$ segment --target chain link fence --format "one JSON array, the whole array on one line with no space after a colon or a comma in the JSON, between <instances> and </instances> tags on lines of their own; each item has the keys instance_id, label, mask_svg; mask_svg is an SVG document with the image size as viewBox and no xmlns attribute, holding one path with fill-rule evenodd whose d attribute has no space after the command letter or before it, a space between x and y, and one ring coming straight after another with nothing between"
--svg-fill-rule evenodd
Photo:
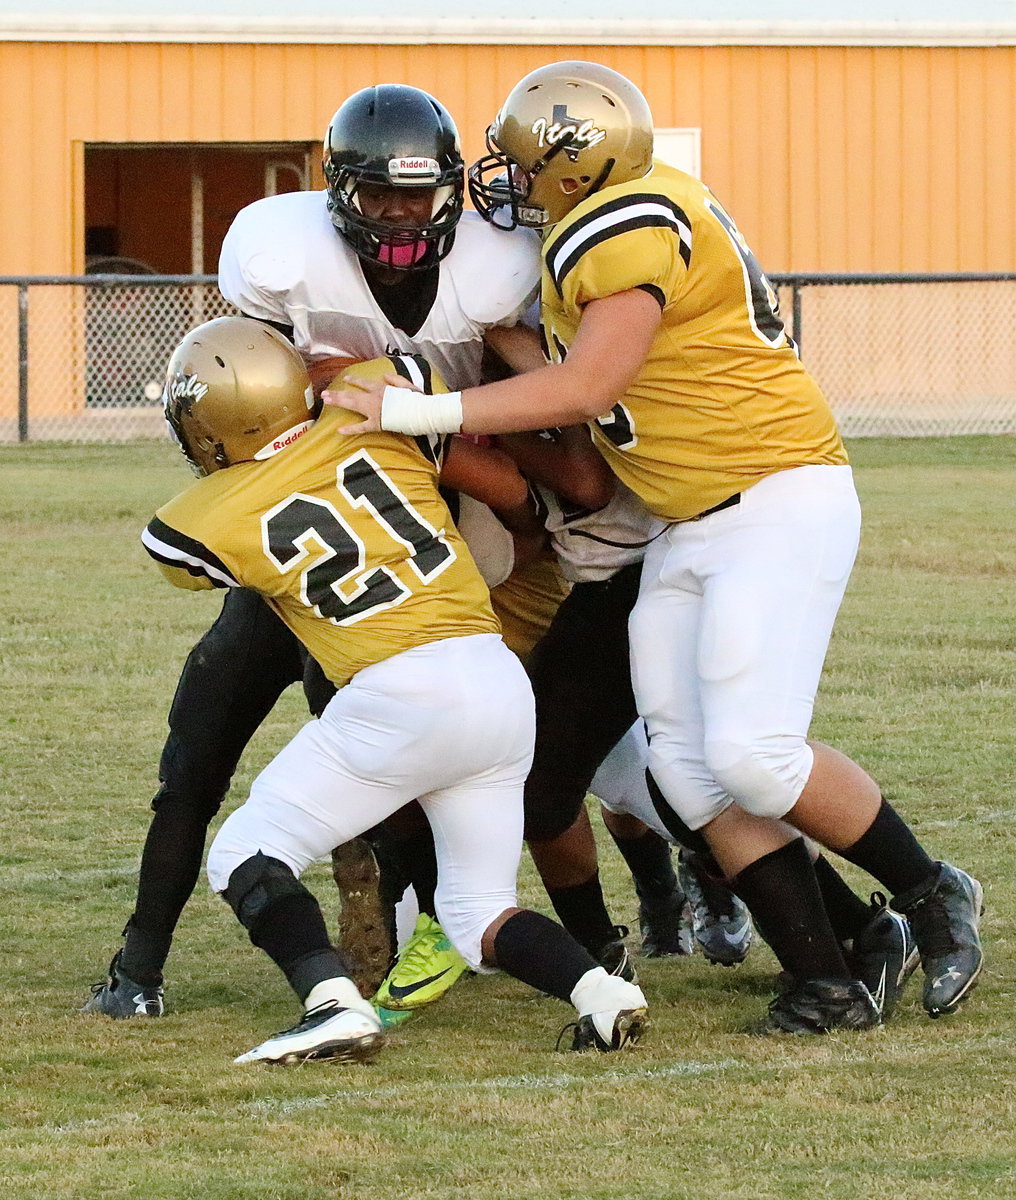
<instances>
[{"instance_id":1,"label":"chain link fence","mask_svg":"<svg viewBox=\"0 0 1016 1200\"><path fill-rule=\"evenodd\" d=\"M800 344L802 358L821 383L846 436L917 436L1016 432L1016 274L973 275L773 275L784 318ZM236 311L217 292L214 276L91 275L80 277L0 277L0 444L43 441L110 443L164 436L160 397L167 359L187 331L203 321Z\"/></svg>"},{"instance_id":2,"label":"chain link fence","mask_svg":"<svg viewBox=\"0 0 1016 1200\"><path fill-rule=\"evenodd\" d=\"M164 436L161 395L168 359L185 334L197 324L237 311L218 294L215 276L167 276L127 274L72 277L0 278L0 443L46 441L111 443Z\"/></svg>"},{"instance_id":3,"label":"chain link fence","mask_svg":"<svg viewBox=\"0 0 1016 1200\"><path fill-rule=\"evenodd\" d=\"M935 436L1016 432L1016 273L933 275L793 275L774 277L783 314L798 340L802 359L821 384L845 436Z\"/></svg>"}]
</instances>

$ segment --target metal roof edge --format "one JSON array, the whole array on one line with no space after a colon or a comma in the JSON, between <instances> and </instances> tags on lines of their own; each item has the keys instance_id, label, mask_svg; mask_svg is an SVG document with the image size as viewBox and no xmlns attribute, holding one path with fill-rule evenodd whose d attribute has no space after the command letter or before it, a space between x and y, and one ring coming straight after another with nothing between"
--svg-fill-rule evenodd
<instances>
[{"instance_id":1,"label":"metal roof edge","mask_svg":"<svg viewBox=\"0 0 1016 1200\"><path fill-rule=\"evenodd\" d=\"M996 22L721 21L637 18L581 21L514 18L445 18L375 21L365 18L326 20L319 18L176 16L108 18L84 15L71 23L66 16L45 17L27 12L0 16L0 41L330 44L698 45L999 46L1016 44L1016 20Z\"/></svg>"}]
</instances>

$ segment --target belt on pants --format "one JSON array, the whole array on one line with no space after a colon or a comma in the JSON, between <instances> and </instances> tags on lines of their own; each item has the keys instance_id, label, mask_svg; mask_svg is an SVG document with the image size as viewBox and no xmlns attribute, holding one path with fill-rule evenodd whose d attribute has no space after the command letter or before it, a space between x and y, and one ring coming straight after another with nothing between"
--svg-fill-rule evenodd
<instances>
[{"instance_id":1,"label":"belt on pants","mask_svg":"<svg viewBox=\"0 0 1016 1200\"><path fill-rule=\"evenodd\" d=\"M717 504L691 517L682 519L673 523L679 524L697 521L728 508L739 504L741 499L741 493L736 493Z\"/></svg>"}]
</instances>

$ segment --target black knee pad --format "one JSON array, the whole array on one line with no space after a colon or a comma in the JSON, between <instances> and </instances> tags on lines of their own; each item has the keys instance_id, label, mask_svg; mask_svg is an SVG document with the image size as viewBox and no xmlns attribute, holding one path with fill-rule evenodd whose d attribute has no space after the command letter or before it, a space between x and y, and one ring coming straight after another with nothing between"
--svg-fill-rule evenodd
<instances>
[{"instance_id":1,"label":"black knee pad","mask_svg":"<svg viewBox=\"0 0 1016 1200\"><path fill-rule=\"evenodd\" d=\"M253 931L266 910L280 900L290 897L312 897L290 868L279 860L259 853L244 861L232 872L223 896L247 931Z\"/></svg>"},{"instance_id":2,"label":"black knee pad","mask_svg":"<svg viewBox=\"0 0 1016 1200\"><path fill-rule=\"evenodd\" d=\"M524 837L527 842L549 841L564 833L578 818L584 802L587 788L577 784L572 784L558 775L546 773L539 768L534 768L527 779L524 795Z\"/></svg>"},{"instance_id":3,"label":"black knee pad","mask_svg":"<svg viewBox=\"0 0 1016 1200\"><path fill-rule=\"evenodd\" d=\"M172 806L179 810L187 810L208 823L216 816L226 795L225 791L209 793L204 788L181 790L163 782L151 802L152 812L158 812L163 806Z\"/></svg>"}]
</instances>

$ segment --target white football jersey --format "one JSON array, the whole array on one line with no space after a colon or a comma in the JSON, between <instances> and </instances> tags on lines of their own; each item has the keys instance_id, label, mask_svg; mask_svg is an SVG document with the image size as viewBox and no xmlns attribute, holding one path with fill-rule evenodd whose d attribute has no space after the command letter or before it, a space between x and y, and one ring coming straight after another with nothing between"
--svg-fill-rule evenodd
<instances>
[{"instance_id":1,"label":"white football jersey","mask_svg":"<svg viewBox=\"0 0 1016 1200\"><path fill-rule=\"evenodd\" d=\"M540 240L533 230L498 231L470 210L463 213L450 254L441 262L436 300L419 330L412 337L394 327L378 305L364 279L359 258L331 224L324 191L286 193L258 200L238 213L224 239L219 264L219 287L223 296L248 316L293 326L295 345L309 363L337 355L363 361L394 353L421 353L454 391L479 384L483 334L490 326L514 326L537 294L540 275Z\"/></svg>"},{"instance_id":2,"label":"white football jersey","mask_svg":"<svg viewBox=\"0 0 1016 1200\"><path fill-rule=\"evenodd\" d=\"M607 505L595 511L570 507L551 491L537 487L547 511L546 526L565 578L574 583L605 580L623 567L642 560L647 544L665 527L665 523L651 514L640 499L623 484L617 481L615 495Z\"/></svg>"}]
</instances>

